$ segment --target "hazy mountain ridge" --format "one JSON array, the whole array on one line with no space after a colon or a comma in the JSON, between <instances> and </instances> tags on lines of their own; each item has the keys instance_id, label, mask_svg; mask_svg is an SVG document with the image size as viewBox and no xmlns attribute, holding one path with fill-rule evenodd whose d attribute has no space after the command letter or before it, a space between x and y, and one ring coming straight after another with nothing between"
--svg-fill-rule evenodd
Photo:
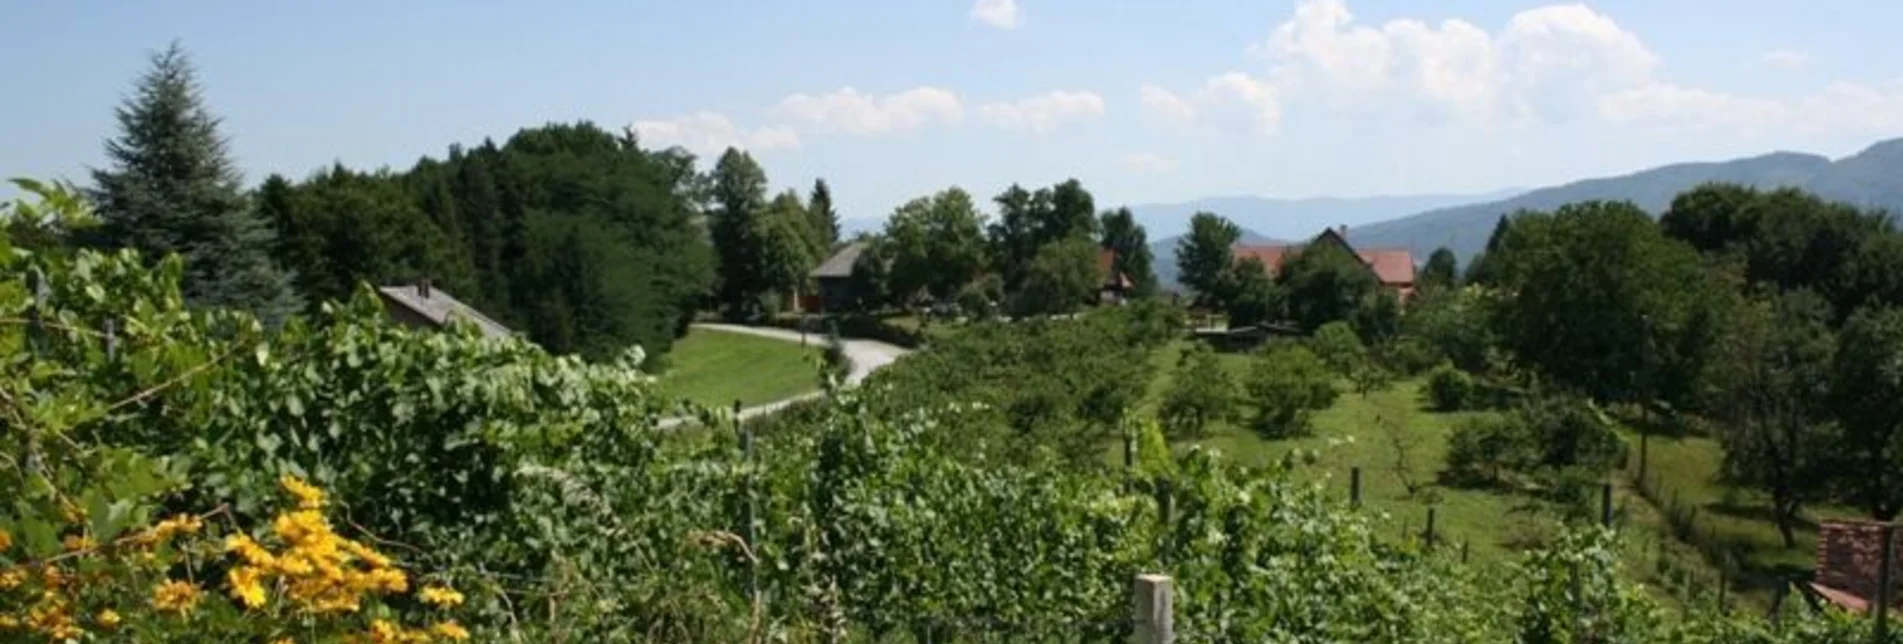
<instances>
[{"instance_id":1,"label":"hazy mountain ridge","mask_svg":"<svg viewBox=\"0 0 1903 644\"><path fill-rule=\"evenodd\" d=\"M1677 194L1706 182L1729 182L1764 188L1799 187L1837 201L1903 214L1903 139L1880 142L1854 155L1834 161L1818 154L1779 152L1725 161L1672 164L1619 176L1583 180L1532 191L1504 200L1431 210L1395 220L1351 227L1348 236L1353 244L1374 247L1406 247L1413 250L1418 261L1439 246L1449 246L1465 259L1483 248L1499 216L1524 209L1551 210L1567 203L1589 200L1629 200L1657 216Z\"/></svg>"}]
</instances>

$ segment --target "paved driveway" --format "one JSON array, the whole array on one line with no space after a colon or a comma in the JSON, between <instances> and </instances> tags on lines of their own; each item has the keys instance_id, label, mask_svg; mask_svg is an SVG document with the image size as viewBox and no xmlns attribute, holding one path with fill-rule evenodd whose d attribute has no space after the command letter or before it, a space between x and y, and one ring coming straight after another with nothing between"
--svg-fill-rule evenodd
<instances>
[{"instance_id":1,"label":"paved driveway","mask_svg":"<svg viewBox=\"0 0 1903 644\"><path fill-rule=\"evenodd\" d=\"M872 373L906 355L911 350L886 343L872 340L846 338L842 340L845 355L852 366L845 381L848 386L856 386ZM703 323L692 327L728 332L741 333L796 343L802 341L802 334L797 331L771 327L757 327L717 323ZM773 413L795 403L820 397L825 392L811 392L794 397L744 408L739 415L744 419ZM803 337L810 346L823 347L826 341L825 334L809 333ZM657 425L665 430L687 422L687 418L666 418Z\"/></svg>"}]
</instances>

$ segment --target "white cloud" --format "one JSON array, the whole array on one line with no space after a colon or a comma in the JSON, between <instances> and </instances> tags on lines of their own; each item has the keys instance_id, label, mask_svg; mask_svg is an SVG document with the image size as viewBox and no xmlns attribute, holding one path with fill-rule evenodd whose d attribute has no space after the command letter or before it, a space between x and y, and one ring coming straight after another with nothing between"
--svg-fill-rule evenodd
<instances>
[{"instance_id":1,"label":"white cloud","mask_svg":"<svg viewBox=\"0 0 1903 644\"><path fill-rule=\"evenodd\" d=\"M1202 87L1186 94L1181 94L1153 85L1142 86L1140 100L1145 109L1174 124L1190 128L1224 131L1252 131L1265 135L1276 133L1280 125L1281 110L1277 89L1265 81L1240 72L1230 72L1209 78Z\"/></svg>"},{"instance_id":2,"label":"white cloud","mask_svg":"<svg viewBox=\"0 0 1903 644\"><path fill-rule=\"evenodd\" d=\"M1021 24L1016 0L976 0L970 12L971 18L1000 29L1014 29Z\"/></svg>"},{"instance_id":3,"label":"white cloud","mask_svg":"<svg viewBox=\"0 0 1903 644\"><path fill-rule=\"evenodd\" d=\"M799 147L800 141L797 133L788 127L760 127L749 132L736 125L724 114L711 111L703 111L672 119L636 121L630 125L644 145L659 148L680 146L700 156L712 156L732 146L757 151Z\"/></svg>"},{"instance_id":4,"label":"white cloud","mask_svg":"<svg viewBox=\"0 0 1903 644\"><path fill-rule=\"evenodd\" d=\"M1141 174L1161 174L1173 171L1178 165L1178 161L1150 153L1131 153L1125 155L1122 160L1126 168L1133 172Z\"/></svg>"},{"instance_id":5,"label":"white cloud","mask_svg":"<svg viewBox=\"0 0 1903 644\"><path fill-rule=\"evenodd\" d=\"M1785 49L1767 51L1760 56L1760 62L1772 68L1787 71L1793 71L1800 70L1808 66L1812 61L1811 55L1802 52Z\"/></svg>"},{"instance_id":6,"label":"white cloud","mask_svg":"<svg viewBox=\"0 0 1903 644\"><path fill-rule=\"evenodd\" d=\"M1144 109L1160 116L1170 122L1181 125L1189 125L1194 123L1196 116L1195 108L1174 93L1158 86L1145 84L1141 89L1140 102Z\"/></svg>"},{"instance_id":7,"label":"white cloud","mask_svg":"<svg viewBox=\"0 0 1903 644\"><path fill-rule=\"evenodd\" d=\"M1659 60L1637 37L1606 16L1582 4L1551 5L1518 12L1496 35L1458 18L1434 24L1412 19L1392 20L1376 26L1356 24L1344 0L1303 0L1292 17L1275 28L1267 40L1250 48L1271 63L1270 78L1288 93L1317 98L1334 108L1370 111L1426 105L1475 120L1561 116L1591 105L1591 99L1602 93L1649 83Z\"/></svg>"},{"instance_id":8,"label":"white cloud","mask_svg":"<svg viewBox=\"0 0 1903 644\"><path fill-rule=\"evenodd\" d=\"M945 89L924 86L892 94L877 97L848 87L819 96L796 94L784 98L774 110L779 117L806 123L824 129L859 135L875 135L914 128L935 121L957 124L963 116L961 103L955 94Z\"/></svg>"},{"instance_id":9,"label":"white cloud","mask_svg":"<svg viewBox=\"0 0 1903 644\"><path fill-rule=\"evenodd\" d=\"M986 104L979 108L979 114L985 121L1004 129L1027 129L1039 133L1048 132L1067 122L1101 116L1105 110L1104 99L1094 92L1057 90L1014 102L1002 102Z\"/></svg>"}]
</instances>

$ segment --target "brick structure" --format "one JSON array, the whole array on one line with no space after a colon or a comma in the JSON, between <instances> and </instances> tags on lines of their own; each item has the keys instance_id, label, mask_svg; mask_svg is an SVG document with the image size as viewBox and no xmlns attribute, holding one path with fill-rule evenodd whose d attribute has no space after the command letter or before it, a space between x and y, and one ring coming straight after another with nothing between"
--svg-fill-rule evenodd
<instances>
[{"instance_id":1,"label":"brick structure","mask_svg":"<svg viewBox=\"0 0 1903 644\"><path fill-rule=\"evenodd\" d=\"M1883 524L1859 521L1825 521L1820 524L1817 545L1816 566L1811 588L1824 598L1854 612L1862 612L1876 596L1880 577ZM1891 583L1892 604L1903 598L1903 560L1903 552L1893 552Z\"/></svg>"}]
</instances>

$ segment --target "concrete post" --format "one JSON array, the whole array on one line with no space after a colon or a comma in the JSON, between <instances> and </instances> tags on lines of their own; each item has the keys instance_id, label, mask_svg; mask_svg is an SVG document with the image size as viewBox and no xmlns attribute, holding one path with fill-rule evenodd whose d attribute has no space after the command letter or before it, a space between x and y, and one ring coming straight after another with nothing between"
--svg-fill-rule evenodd
<instances>
[{"instance_id":1,"label":"concrete post","mask_svg":"<svg viewBox=\"0 0 1903 644\"><path fill-rule=\"evenodd\" d=\"M1133 632L1131 643L1136 644L1173 644L1175 640L1173 624L1172 596L1173 592L1172 579L1166 575L1137 575L1133 595Z\"/></svg>"}]
</instances>

